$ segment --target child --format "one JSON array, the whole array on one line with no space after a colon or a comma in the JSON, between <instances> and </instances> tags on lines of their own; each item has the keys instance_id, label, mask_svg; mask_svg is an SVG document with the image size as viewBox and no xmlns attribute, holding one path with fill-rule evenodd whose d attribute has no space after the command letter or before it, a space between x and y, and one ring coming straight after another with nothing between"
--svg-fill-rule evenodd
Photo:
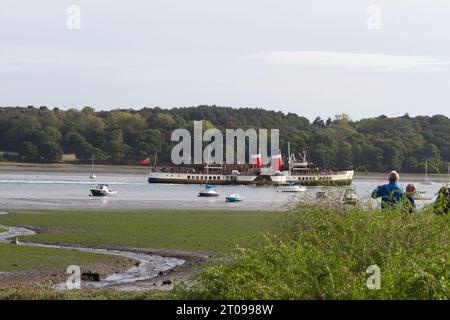
<instances>
[{"instance_id":1,"label":"child","mask_svg":"<svg viewBox=\"0 0 450 320\"><path fill-rule=\"evenodd\" d=\"M408 184L406 188L406 191L403 202L403 212L406 213L414 213L416 210L415 198L414 197L416 193L416 186L413 184Z\"/></svg>"}]
</instances>

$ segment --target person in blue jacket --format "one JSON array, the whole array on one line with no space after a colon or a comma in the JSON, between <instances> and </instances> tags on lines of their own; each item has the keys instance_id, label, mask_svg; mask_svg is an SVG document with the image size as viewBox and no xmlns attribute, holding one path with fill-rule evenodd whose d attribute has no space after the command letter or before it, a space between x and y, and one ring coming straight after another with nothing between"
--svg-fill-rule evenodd
<instances>
[{"instance_id":1,"label":"person in blue jacket","mask_svg":"<svg viewBox=\"0 0 450 320\"><path fill-rule=\"evenodd\" d=\"M381 208L384 209L396 209L396 208L400 209L402 204L404 193L402 189L398 184L399 179L399 175L396 171L392 171L389 176L389 183L384 185L378 186L372 193L372 198L376 199L381 197Z\"/></svg>"}]
</instances>

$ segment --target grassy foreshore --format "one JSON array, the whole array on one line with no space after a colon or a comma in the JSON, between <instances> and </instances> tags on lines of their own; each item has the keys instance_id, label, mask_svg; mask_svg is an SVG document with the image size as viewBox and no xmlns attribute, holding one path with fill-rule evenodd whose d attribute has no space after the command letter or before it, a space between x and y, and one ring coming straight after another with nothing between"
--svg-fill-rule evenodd
<instances>
[{"instance_id":1,"label":"grassy foreshore","mask_svg":"<svg viewBox=\"0 0 450 320\"><path fill-rule=\"evenodd\" d=\"M40 243L101 248L130 249L143 249L149 253L179 257L187 260L186 265L180 274L184 278L199 270L206 260L198 259L196 253L208 256L222 255L233 250L237 246L254 247L262 240L262 234L275 229L283 212L246 212L182 210L174 211L153 210L153 211L105 211L85 212L55 211L17 212L0 216L0 224L11 226L26 226L35 230L38 234L20 238L20 242L35 242ZM76 264L92 268L92 264L110 264L110 269L117 268L118 259L107 256L91 254L84 254L70 250L21 247L3 244L0 248L0 272L8 271L14 274L0 276L0 298L50 298L54 299L87 298L150 298L166 296L166 294L151 293L146 295L135 293L119 293L114 290L83 290L79 292L71 292L57 293L48 287L49 273L54 274L56 269L63 275L68 265ZM11 283L17 284L20 279L25 280L26 286L17 286L7 289ZM40 289L36 286L29 286L30 275L33 282L41 284ZM42 281L38 281L39 272L42 276Z\"/></svg>"},{"instance_id":2,"label":"grassy foreshore","mask_svg":"<svg viewBox=\"0 0 450 320\"><path fill-rule=\"evenodd\" d=\"M272 212L169 211L109 212L26 212L0 216L0 224L33 226L39 233L26 240L46 243L102 247L153 248L170 255L171 250L179 249L206 252L213 257L200 274L194 276L195 286L186 289L179 281L173 292L119 293L114 290L84 290L73 292L57 293L50 289L36 287L0 290L0 298L103 299L148 299L171 298L216 299L449 299L449 217L435 214L428 210L412 215L402 215L397 212L383 212L377 209L364 209L357 207L342 207L329 204L317 205L302 205L288 213ZM367 287L367 279L372 275L366 273L367 267L375 265L380 268L381 284L379 289L373 290Z\"/></svg>"},{"instance_id":3,"label":"grassy foreshore","mask_svg":"<svg viewBox=\"0 0 450 320\"><path fill-rule=\"evenodd\" d=\"M82 252L74 250L11 245L0 243L0 296L11 288L21 288L22 292L27 292L29 288L47 288L51 292L50 285L57 283L64 282L68 276L66 272L67 266L76 265L80 267L81 272L94 273L104 278L116 272L127 270L137 263L133 260L117 256Z\"/></svg>"},{"instance_id":4,"label":"grassy foreshore","mask_svg":"<svg viewBox=\"0 0 450 320\"><path fill-rule=\"evenodd\" d=\"M0 243L0 271L4 272L21 271L34 271L45 270L49 271L56 270L64 270L70 265L75 264L72 262L77 262L77 265L86 266L96 264L103 264L116 263L120 260L127 260L120 257L107 255L83 252L78 251L53 248L41 248L25 246L12 246L8 244Z\"/></svg>"},{"instance_id":5,"label":"grassy foreshore","mask_svg":"<svg viewBox=\"0 0 450 320\"><path fill-rule=\"evenodd\" d=\"M0 216L0 224L11 226L24 225L31 226L39 232L35 235L27 237L23 240L42 243L87 246L99 248L123 247L165 249L181 249L194 250L212 253L222 252L232 249L237 245L248 246L255 240L258 234L270 231L276 224L276 222L283 213L279 212L267 212L180 210L154 210L150 211L74 211L53 211L21 212Z\"/></svg>"}]
</instances>

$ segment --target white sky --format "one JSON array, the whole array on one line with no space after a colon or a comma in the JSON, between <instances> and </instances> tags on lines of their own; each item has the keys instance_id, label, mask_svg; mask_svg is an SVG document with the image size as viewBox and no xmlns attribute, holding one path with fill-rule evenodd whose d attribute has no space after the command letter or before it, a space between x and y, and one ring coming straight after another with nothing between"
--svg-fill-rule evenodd
<instances>
[{"instance_id":1,"label":"white sky","mask_svg":"<svg viewBox=\"0 0 450 320\"><path fill-rule=\"evenodd\" d=\"M408 112L412 115L450 114L450 2L446 0L372 0L239 0L137 0L116 2L103 0L1 0L0 5L0 106L30 105L69 108L89 105L99 109L126 107L140 108L145 106L178 107L208 104L237 107L257 107L296 113L312 119L318 115L324 118L346 112L354 119L385 114L393 117ZM69 30L66 25L67 15L66 10L69 5L78 5L81 9L81 30ZM381 30L369 30L366 25L368 6L376 4L381 8Z\"/></svg>"}]
</instances>

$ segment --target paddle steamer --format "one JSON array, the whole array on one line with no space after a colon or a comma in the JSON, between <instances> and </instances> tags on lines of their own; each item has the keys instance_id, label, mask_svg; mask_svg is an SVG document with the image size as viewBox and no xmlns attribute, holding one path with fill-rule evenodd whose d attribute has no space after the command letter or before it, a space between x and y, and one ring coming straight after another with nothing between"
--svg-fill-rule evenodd
<instances>
[{"instance_id":1,"label":"paddle steamer","mask_svg":"<svg viewBox=\"0 0 450 320\"><path fill-rule=\"evenodd\" d=\"M300 184L306 186L340 186L351 185L354 172L353 170L342 171L332 170L324 170L307 161L305 152L302 152L298 161L292 153L283 165L281 155L272 156L271 167L262 167L259 155L255 156L257 161L250 165L247 164L243 165L235 164L209 165L207 164L199 165L164 167L151 167L148 178L148 183L185 184L203 184L206 182L213 185L285 185Z\"/></svg>"}]
</instances>

